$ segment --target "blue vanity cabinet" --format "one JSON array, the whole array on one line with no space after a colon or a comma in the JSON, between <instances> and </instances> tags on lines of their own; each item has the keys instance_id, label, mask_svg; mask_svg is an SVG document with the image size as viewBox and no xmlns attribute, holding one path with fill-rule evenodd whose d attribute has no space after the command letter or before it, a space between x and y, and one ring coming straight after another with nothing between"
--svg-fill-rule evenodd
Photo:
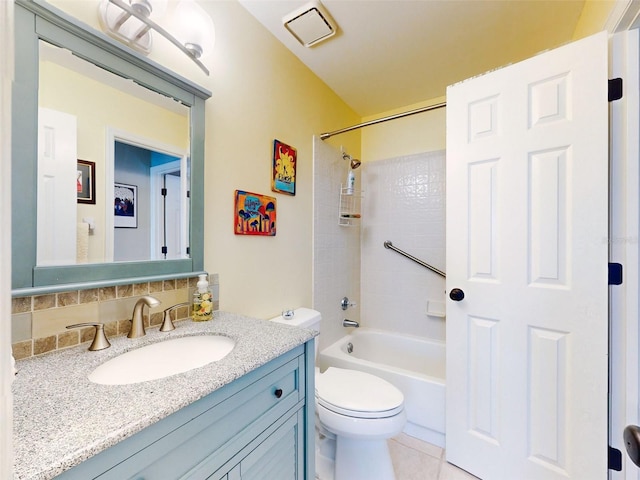
<instances>
[{"instance_id":1,"label":"blue vanity cabinet","mask_svg":"<svg viewBox=\"0 0 640 480\"><path fill-rule=\"evenodd\" d=\"M58 476L59 480L85 480L89 479L112 480L176 480L180 479L243 480L312 480L315 476L313 435L314 437L314 348L312 339L201 399L187 406ZM153 394L162 394L161 389Z\"/></svg>"},{"instance_id":2,"label":"blue vanity cabinet","mask_svg":"<svg viewBox=\"0 0 640 480\"><path fill-rule=\"evenodd\" d=\"M236 457L217 472L208 478L208 480L283 480L304 478L299 464L296 460L301 454L303 424L302 413L298 411L274 426L273 430L248 447L245 451L239 453L240 463Z\"/></svg>"}]
</instances>

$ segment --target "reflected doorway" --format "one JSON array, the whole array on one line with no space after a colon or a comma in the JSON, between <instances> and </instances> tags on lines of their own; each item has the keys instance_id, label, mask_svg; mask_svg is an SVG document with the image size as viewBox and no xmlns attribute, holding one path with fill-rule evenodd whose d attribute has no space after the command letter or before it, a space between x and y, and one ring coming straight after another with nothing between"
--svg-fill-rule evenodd
<instances>
[{"instance_id":1,"label":"reflected doorway","mask_svg":"<svg viewBox=\"0 0 640 480\"><path fill-rule=\"evenodd\" d=\"M107 181L107 189L112 189L114 202L109 205L107 215L112 221L110 232L113 237L113 250L110 258L117 262L136 261L142 258L153 260L176 259L189 258L189 187L188 158L179 149L138 138L133 138L125 133L112 133L109 144L113 145L113 177ZM119 220L113 206L117 200L115 195L119 190L116 185L130 186L136 193L135 206L136 222L125 226Z\"/></svg>"}]
</instances>

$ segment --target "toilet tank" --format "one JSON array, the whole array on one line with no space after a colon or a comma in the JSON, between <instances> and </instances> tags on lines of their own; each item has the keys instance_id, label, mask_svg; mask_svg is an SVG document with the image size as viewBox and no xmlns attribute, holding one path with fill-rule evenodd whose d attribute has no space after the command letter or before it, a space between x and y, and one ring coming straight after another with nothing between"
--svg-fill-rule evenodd
<instances>
[{"instance_id":1,"label":"toilet tank","mask_svg":"<svg viewBox=\"0 0 640 480\"><path fill-rule=\"evenodd\" d=\"M301 307L293 310L294 314L293 318L288 319L283 317L282 315L272 318L271 320L281 323L295 326L303 328L314 329L312 330L320 331L320 325L321 317L320 312L312 309Z\"/></svg>"},{"instance_id":2,"label":"toilet tank","mask_svg":"<svg viewBox=\"0 0 640 480\"><path fill-rule=\"evenodd\" d=\"M270 320L280 323L314 330L320 332L321 313L312 309L302 307L294 310L294 316L289 319L285 318L281 315L273 318ZM315 346L315 352L316 358L318 351L318 339L316 339Z\"/></svg>"}]
</instances>

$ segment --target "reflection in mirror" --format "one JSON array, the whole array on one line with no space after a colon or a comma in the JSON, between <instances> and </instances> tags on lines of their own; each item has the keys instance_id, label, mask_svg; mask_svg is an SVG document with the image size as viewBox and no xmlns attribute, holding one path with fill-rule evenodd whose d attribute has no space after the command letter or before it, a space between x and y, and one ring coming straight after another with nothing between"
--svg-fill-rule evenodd
<instances>
[{"instance_id":1,"label":"reflection in mirror","mask_svg":"<svg viewBox=\"0 0 640 480\"><path fill-rule=\"evenodd\" d=\"M131 81L112 74L73 55L68 51L40 41L38 147L37 262L38 266L187 258L189 223L188 187L189 183L189 108L174 100L144 88ZM122 198L123 188L130 192L127 199ZM116 209L116 200L128 209ZM94 192L86 186L95 184Z\"/></svg>"},{"instance_id":2,"label":"reflection in mirror","mask_svg":"<svg viewBox=\"0 0 640 480\"><path fill-rule=\"evenodd\" d=\"M128 143L119 138L115 140L114 159L114 189L113 216L114 224L106 230L114 235L106 244L115 246L112 251L107 251L107 260L128 261L143 259L168 259L187 258L188 241L187 237L188 225L185 221L188 217L187 204L188 177L186 173L186 156L168 153L158 147ZM138 212L149 212L142 215Z\"/></svg>"}]
</instances>

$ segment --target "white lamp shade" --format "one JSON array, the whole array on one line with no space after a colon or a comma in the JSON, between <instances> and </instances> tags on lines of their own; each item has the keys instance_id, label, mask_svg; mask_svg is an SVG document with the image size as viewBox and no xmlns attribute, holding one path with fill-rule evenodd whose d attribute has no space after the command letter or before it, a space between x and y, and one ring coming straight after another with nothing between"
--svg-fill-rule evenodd
<instances>
[{"instance_id":1,"label":"white lamp shade","mask_svg":"<svg viewBox=\"0 0 640 480\"><path fill-rule=\"evenodd\" d=\"M213 21L204 9L193 0L184 0L177 5L173 19L173 32L176 38L184 45L194 45L199 46L202 51L202 57L205 57L213 51L215 39L215 27Z\"/></svg>"}]
</instances>

